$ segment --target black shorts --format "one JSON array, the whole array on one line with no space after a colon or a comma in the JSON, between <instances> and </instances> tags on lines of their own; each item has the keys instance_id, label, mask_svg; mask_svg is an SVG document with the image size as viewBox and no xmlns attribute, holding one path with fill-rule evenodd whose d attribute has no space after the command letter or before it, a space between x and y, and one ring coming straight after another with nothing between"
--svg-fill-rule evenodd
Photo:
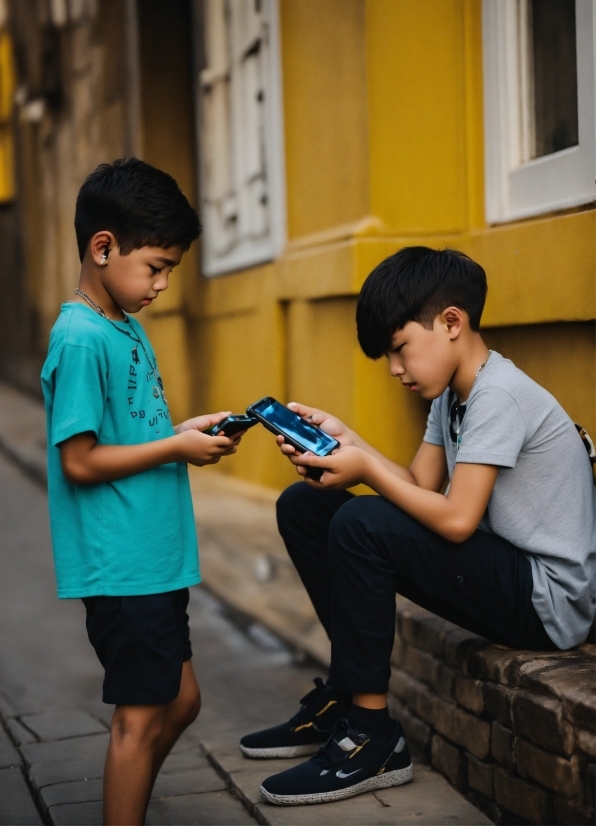
<instances>
[{"instance_id":1,"label":"black shorts","mask_svg":"<svg viewBox=\"0 0 596 826\"><path fill-rule=\"evenodd\" d=\"M103 702L111 704L161 704L169 702L178 696L181 683L182 663L192 658L187 609L190 591L186 588L170 592L138 596L96 596L83 599L87 613L86 625L89 639L105 671L103 687Z\"/></svg>"}]
</instances>

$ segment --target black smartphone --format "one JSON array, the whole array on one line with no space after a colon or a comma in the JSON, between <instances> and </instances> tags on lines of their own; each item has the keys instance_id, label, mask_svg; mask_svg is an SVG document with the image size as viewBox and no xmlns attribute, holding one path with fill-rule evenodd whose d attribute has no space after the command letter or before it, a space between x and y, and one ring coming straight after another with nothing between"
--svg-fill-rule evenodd
<instances>
[{"instance_id":1,"label":"black smartphone","mask_svg":"<svg viewBox=\"0 0 596 826\"><path fill-rule=\"evenodd\" d=\"M237 433L248 429L258 423L258 419L251 415L235 414L225 418L218 423L209 427L202 432L212 436L223 435L231 437Z\"/></svg>"},{"instance_id":2,"label":"black smartphone","mask_svg":"<svg viewBox=\"0 0 596 826\"><path fill-rule=\"evenodd\" d=\"M339 447L340 443L317 426L305 420L288 408L271 397L266 397L247 407L247 415L253 416L274 434L283 436L285 441L300 452L310 451L318 456L324 457ZM317 468L309 468L307 474L311 478L319 481L324 470Z\"/></svg>"}]
</instances>

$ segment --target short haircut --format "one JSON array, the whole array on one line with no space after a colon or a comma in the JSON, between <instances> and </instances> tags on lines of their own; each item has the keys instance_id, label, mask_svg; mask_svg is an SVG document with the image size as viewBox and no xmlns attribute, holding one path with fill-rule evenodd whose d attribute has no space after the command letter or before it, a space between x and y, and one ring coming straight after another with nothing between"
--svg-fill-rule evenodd
<instances>
[{"instance_id":1,"label":"short haircut","mask_svg":"<svg viewBox=\"0 0 596 826\"><path fill-rule=\"evenodd\" d=\"M147 246L165 247L177 246L186 251L201 232L201 225L197 214L180 189L176 181L169 174L133 157L99 165L87 178L78 193L75 215L75 228L80 259L83 260L90 239L99 231L108 230L114 234L122 255L128 255L132 250Z\"/></svg>"},{"instance_id":2,"label":"short haircut","mask_svg":"<svg viewBox=\"0 0 596 826\"><path fill-rule=\"evenodd\" d=\"M471 330L478 331L487 291L486 275L483 268L463 253L454 249L435 250L421 245L404 248L382 261L368 276L362 288L357 304L356 317L358 337L361 348L369 358L378 359L390 350L392 337L396 330L403 328L409 321L415 321L430 330L436 316L449 306L459 307L469 315Z\"/></svg>"}]
</instances>

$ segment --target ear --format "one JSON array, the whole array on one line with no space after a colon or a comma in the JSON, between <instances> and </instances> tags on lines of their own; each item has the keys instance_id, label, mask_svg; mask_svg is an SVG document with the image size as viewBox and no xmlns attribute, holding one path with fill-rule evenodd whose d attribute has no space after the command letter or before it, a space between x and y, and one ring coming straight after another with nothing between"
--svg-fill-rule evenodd
<instances>
[{"instance_id":1,"label":"ear","mask_svg":"<svg viewBox=\"0 0 596 826\"><path fill-rule=\"evenodd\" d=\"M460 335L467 321L467 314L459 308L452 306L450 306L443 311L440 315L440 320L446 329L451 340L456 340Z\"/></svg>"},{"instance_id":2,"label":"ear","mask_svg":"<svg viewBox=\"0 0 596 826\"><path fill-rule=\"evenodd\" d=\"M92 260L97 266L101 266L102 259L105 253L114 249L117 245L116 239L112 232L105 230L95 233L92 237L89 244L89 250Z\"/></svg>"}]
</instances>

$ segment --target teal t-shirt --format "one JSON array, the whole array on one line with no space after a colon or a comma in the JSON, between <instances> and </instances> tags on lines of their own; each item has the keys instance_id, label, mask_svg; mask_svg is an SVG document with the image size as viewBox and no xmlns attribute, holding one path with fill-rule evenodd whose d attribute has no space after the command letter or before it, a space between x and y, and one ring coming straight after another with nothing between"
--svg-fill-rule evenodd
<instances>
[{"instance_id":1,"label":"teal t-shirt","mask_svg":"<svg viewBox=\"0 0 596 826\"><path fill-rule=\"evenodd\" d=\"M116 481L85 485L70 484L62 473L59 444L78 433L94 432L100 445L130 445L162 439L174 434L153 350L140 324L131 317L127 323L107 320L88 307L75 303L64 304L51 333L48 355L41 376L47 417L49 506L53 549L59 598L142 595L169 591L193 585L200 581L196 533L187 468L184 463L169 463Z\"/></svg>"}]
</instances>

